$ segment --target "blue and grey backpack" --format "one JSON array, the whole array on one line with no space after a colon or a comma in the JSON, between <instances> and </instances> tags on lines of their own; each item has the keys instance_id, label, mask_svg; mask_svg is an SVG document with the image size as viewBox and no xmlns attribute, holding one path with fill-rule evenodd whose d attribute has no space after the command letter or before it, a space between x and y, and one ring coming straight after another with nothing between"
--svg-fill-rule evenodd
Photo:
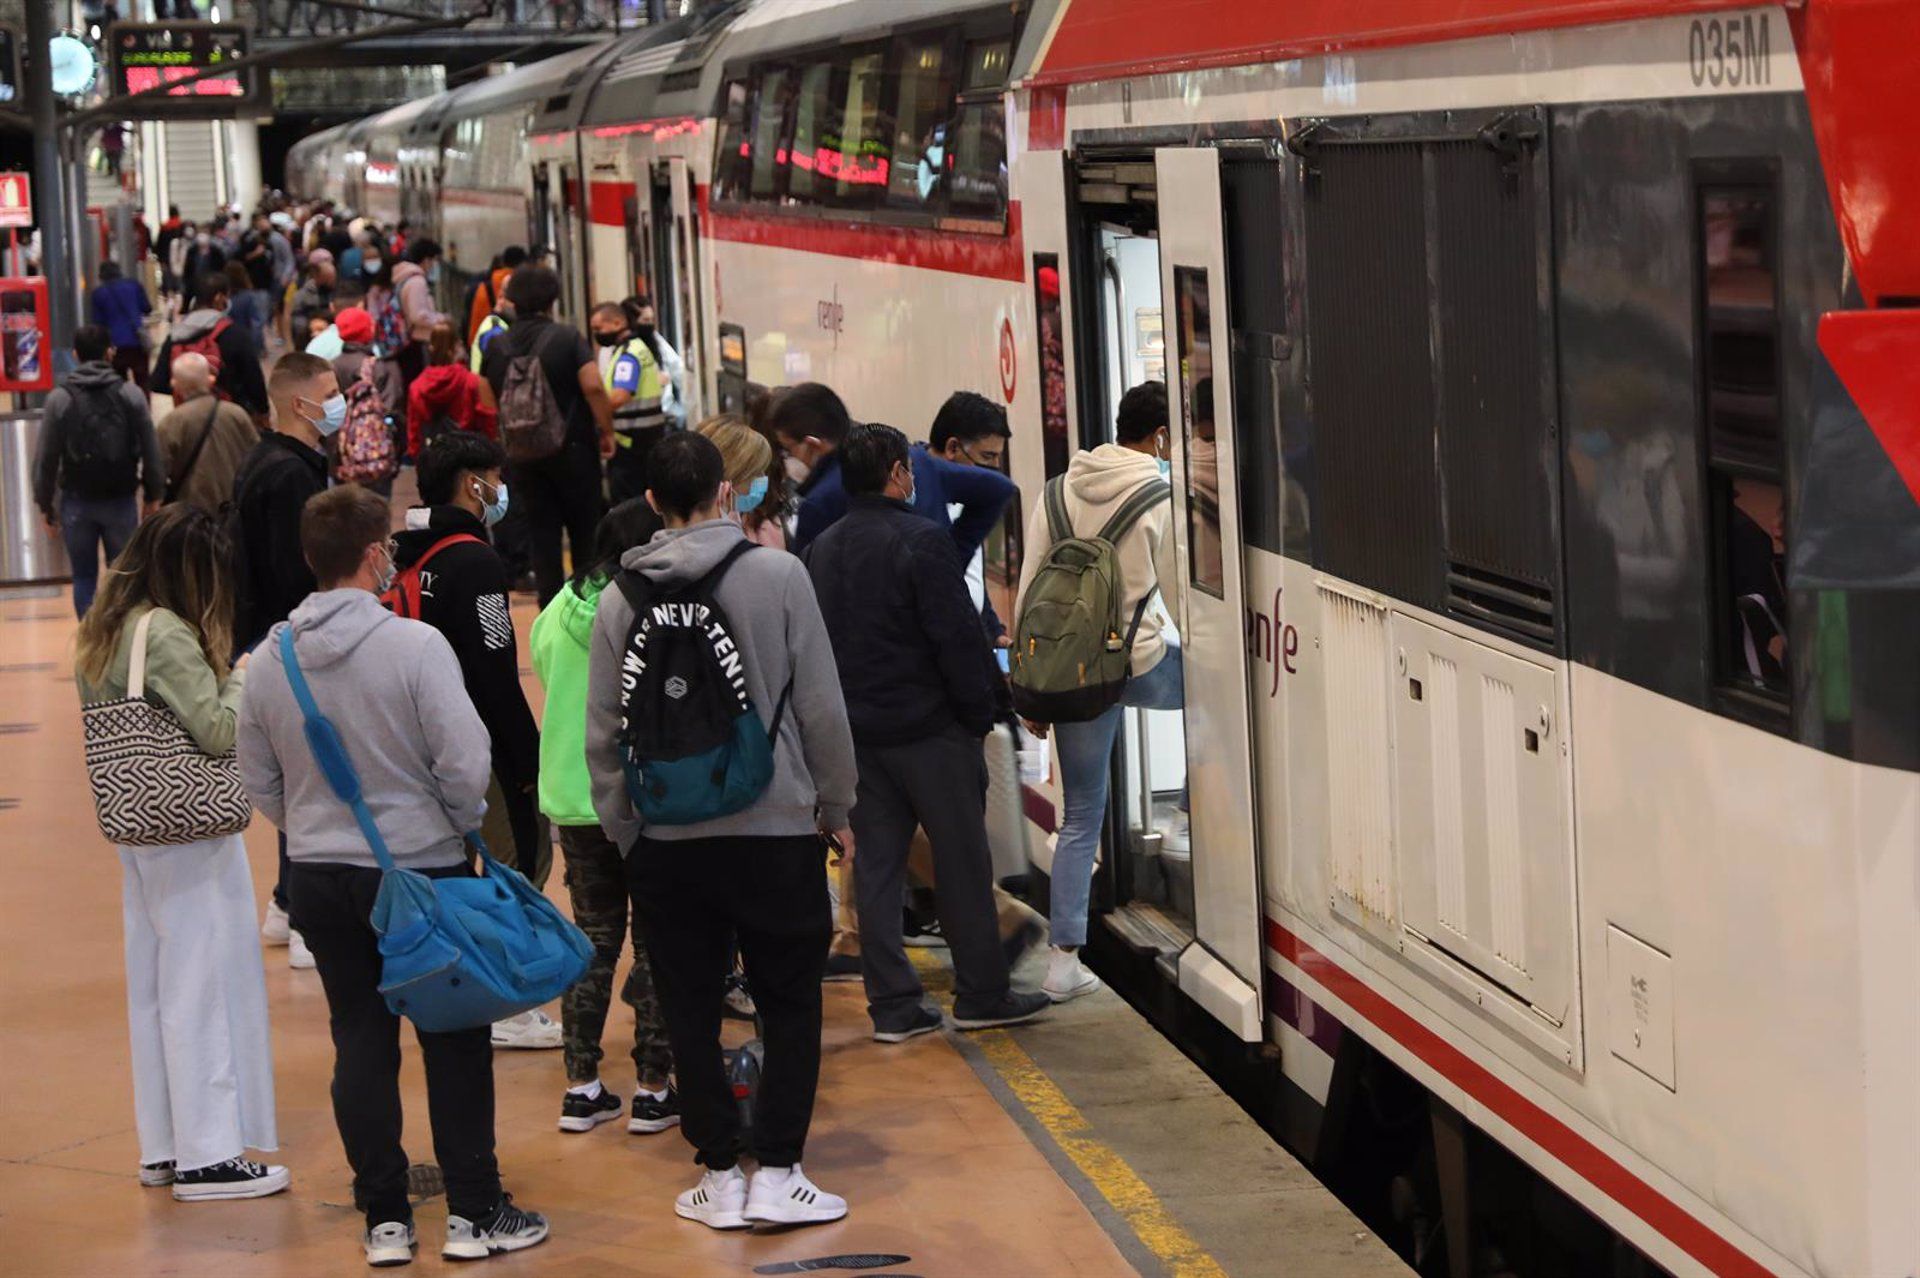
<instances>
[{"instance_id":1,"label":"blue and grey backpack","mask_svg":"<svg viewBox=\"0 0 1920 1278\"><path fill-rule=\"evenodd\" d=\"M617 738L630 796L645 825L688 825L728 815L750 807L766 789L773 775L773 748L793 685L790 678L769 727L763 725L747 691L745 662L715 593L729 568L754 545L743 540L703 578L664 590L629 569L613 579L634 610L621 666L621 722Z\"/></svg>"}]
</instances>

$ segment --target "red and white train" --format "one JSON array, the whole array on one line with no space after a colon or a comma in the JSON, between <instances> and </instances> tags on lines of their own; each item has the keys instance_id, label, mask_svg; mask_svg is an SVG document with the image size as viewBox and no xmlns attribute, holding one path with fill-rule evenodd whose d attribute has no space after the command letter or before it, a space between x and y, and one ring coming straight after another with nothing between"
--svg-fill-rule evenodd
<instances>
[{"instance_id":1,"label":"red and white train","mask_svg":"<svg viewBox=\"0 0 1920 1278\"><path fill-rule=\"evenodd\" d=\"M1226 1070L1277 1056L1255 1101L1306 1157L1328 1168L1388 1131L1381 1079L1418 1088L1419 1184L1438 1184L1453 1272L1489 1264L1480 1240L1514 1251L1474 1160L1516 1159L1672 1273L1910 1276L1920 1271L1920 276L1920 157L1904 112L1920 73L1920 7L1909 0L1812 0L1771 8L1701 0L1533 0L1234 3L1229 0L750 0L466 86L303 141L287 162L294 189L428 228L472 271L510 242L556 247L570 313L647 287L687 365L695 414L742 404L747 383L829 382L858 416L921 433L949 390L973 388L1008 404L1012 472L1029 504L1074 448L1103 440L1126 385L1165 376L1178 414L1174 470L1183 575L1165 599L1186 643L1187 709L1130 721L1101 883L1104 957L1195 1051ZM1192 785L1191 859L1167 852L1154 826L1184 782ZM1028 794L1032 858L1044 871L1057 792ZM1609 1258L1547 1250L1534 1272L1611 1271ZM993 550L1003 585L1021 555L1017 515Z\"/></svg>"}]
</instances>

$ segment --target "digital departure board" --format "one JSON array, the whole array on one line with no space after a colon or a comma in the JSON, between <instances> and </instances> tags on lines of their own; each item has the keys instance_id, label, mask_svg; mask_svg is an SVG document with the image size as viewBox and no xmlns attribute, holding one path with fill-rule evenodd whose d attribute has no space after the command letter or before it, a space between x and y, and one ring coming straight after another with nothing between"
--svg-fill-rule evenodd
<instances>
[{"instance_id":1,"label":"digital departure board","mask_svg":"<svg viewBox=\"0 0 1920 1278\"><path fill-rule=\"evenodd\" d=\"M128 116L228 115L266 106L262 87L267 79L251 67L180 84L197 74L246 57L250 51L250 32L244 25L201 22L172 22L163 24L117 23L108 30L113 95L147 94L139 103L130 106Z\"/></svg>"}]
</instances>

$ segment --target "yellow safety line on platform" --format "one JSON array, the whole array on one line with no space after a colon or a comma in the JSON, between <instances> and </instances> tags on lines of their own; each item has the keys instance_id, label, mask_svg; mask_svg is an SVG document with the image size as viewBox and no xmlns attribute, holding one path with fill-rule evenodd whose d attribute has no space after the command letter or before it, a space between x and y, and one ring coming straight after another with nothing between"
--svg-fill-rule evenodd
<instances>
[{"instance_id":1,"label":"yellow safety line on platform","mask_svg":"<svg viewBox=\"0 0 1920 1278\"><path fill-rule=\"evenodd\" d=\"M1226 1278L1223 1268L1176 1220L1150 1188L1121 1156L1093 1135L1091 1125L1046 1073L1002 1029L975 1034L971 1038L1014 1094L1154 1255L1167 1265L1174 1278Z\"/></svg>"}]
</instances>

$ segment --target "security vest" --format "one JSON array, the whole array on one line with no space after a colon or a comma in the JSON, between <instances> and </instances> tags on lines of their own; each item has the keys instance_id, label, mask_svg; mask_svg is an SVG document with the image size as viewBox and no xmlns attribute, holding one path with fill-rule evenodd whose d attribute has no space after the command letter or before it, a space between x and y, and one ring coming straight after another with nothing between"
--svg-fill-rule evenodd
<instances>
[{"instance_id":1,"label":"security vest","mask_svg":"<svg viewBox=\"0 0 1920 1278\"><path fill-rule=\"evenodd\" d=\"M506 321L496 313L489 313L484 319L477 330L471 347L469 361L471 370L477 374L481 371L489 335L504 330L509 327Z\"/></svg>"},{"instance_id":2,"label":"security vest","mask_svg":"<svg viewBox=\"0 0 1920 1278\"><path fill-rule=\"evenodd\" d=\"M613 389L613 377L622 356L631 355L638 361L640 368L639 381L629 401L615 412L618 420L656 417L661 413L662 380L658 362L648 343L637 337L632 337L616 349L603 370L603 384L610 393Z\"/></svg>"}]
</instances>

